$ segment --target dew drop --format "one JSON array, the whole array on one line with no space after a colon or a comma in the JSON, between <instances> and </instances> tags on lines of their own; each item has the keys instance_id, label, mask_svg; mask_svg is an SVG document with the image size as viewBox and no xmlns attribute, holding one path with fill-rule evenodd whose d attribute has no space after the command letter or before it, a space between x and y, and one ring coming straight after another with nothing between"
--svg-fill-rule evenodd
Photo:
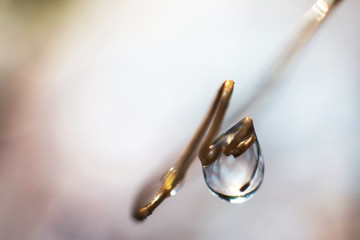
<instances>
[{"instance_id":1,"label":"dew drop","mask_svg":"<svg viewBox=\"0 0 360 240\"><path fill-rule=\"evenodd\" d=\"M232 203L240 203L245 201L252 197L261 184L264 174L264 164L259 143L257 139L246 151L239 156L235 157L231 154L227 156L222 153L219 156L213 163L207 166L203 166L203 172L206 183L212 192L219 197ZM220 140L213 144L223 144L227 137L219 137Z\"/></svg>"}]
</instances>

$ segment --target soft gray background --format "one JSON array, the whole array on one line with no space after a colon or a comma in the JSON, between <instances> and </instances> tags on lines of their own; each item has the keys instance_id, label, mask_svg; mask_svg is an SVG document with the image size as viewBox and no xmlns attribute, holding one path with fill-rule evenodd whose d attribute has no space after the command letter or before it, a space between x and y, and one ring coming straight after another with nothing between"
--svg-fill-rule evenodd
<instances>
[{"instance_id":1,"label":"soft gray background","mask_svg":"<svg viewBox=\"0 0 360 240\"><path fill-rule=\"evenodd\" d=\"M358 0L344 0L332 13L296 60L272 95L246 114L253 118L265 160L265 178L262 186L253 199L241 205L233 205L220 200L209 192L203 180L199 161L194 161L183 188L176 197L166 200L146 222L139 224L130 218L130 209L134 198L143 182L166 163L175 160L184 148L203 117L216 91L224 79L232 79L236 82L234 96L227 116L228 120L249 94L296 27L304 12L313 4L313 0L164 1L134 1L96 0L86 1L2 0L0 7L0 239L106 239L360 239L360 129L359 125L360 113L360 20Z\"/></svg>"}]
</instances>

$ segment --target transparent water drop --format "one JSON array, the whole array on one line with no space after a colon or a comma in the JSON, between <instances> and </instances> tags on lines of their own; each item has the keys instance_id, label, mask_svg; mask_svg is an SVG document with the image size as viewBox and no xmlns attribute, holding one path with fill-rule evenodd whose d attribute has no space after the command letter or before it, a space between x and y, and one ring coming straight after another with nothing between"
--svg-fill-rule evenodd
<instances>
[{"instance_id":1,"label":"transparent water drop","mask_svg":"<svg viewBox=\"0 0 360 240\"><path fill-rule=\"evenodd\" d=\"M219 155L215 161L211 164L203 167L203 172L206 183L212 192L219 197L232 203L240 203L246 201L254 194L261 184L264 173L264 164L259 143L256 137L256 139L243 153L238 156L234 154L225 155L223 150ZM230 142L239 131L237 129L242 127L241 121L239 123L215 140L211 148L216 148L221 149L221 147ZM248 139L244 139L245 142Z\"/></svg>"}]
</instances>

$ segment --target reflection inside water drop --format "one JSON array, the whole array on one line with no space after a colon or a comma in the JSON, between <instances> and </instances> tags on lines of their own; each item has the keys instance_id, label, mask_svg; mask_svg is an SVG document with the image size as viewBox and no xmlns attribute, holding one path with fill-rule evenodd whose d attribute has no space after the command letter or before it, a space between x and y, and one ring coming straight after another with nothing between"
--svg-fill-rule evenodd
<instances>
[{"instance_id":1,"label":"reflection inside water drop","mask_svg":"<svg viewBox=\"0 0 360 240\"><path fill-rule=\"evenodd\" d=\"M211 191L221 198L232 203L240 203L247 200L256 192L262 181L264 173L264 164L259 143L257 138L248 149L240 155L236 157L232 154L226 156L222 151L216 160L211 164L203 167L203 173L206 182ZM217 139L213 144L214 146L226 144L226 142L229 138L233 138L233 134L229 134L229 131Z\"/></svg>"}]
</instances>

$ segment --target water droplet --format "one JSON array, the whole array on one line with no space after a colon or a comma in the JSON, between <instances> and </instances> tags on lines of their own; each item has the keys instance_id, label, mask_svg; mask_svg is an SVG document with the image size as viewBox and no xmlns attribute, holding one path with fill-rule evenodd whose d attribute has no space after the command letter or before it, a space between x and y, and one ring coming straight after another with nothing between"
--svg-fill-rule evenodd
<instances>
[{"instance_id":1,"label":"water droplet","mask_svg":"<svg viewBox=\"0 0 360 240\"><path fill-rule=\"evenodd\" d=\"M206 183L213 193L223 199L232 203L240 203L246 201L254 194L261 184L264 173L264 164L259 143L257 139L242 153L238 156L235 154L229 154L227 157L222 151L215 161L211 164L203 167L203 172ZM238 130L230 129L232 131L228 131L216 139L211 148L216 148L221 149L222 145L229 143L234 138L234 134L238 134ZM240 123L237 127L241 127Z\"/></svg>"}]
</instances>

